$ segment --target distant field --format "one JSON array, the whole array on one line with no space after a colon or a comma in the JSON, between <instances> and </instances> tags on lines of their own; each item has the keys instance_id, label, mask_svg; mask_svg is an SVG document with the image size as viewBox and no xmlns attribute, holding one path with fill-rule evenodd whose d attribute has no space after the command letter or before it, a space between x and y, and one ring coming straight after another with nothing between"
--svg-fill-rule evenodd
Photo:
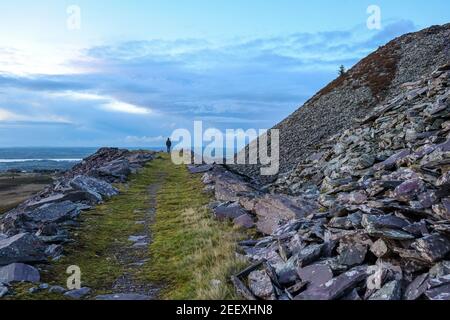
<instances>
[{"instance_id":1,"label":"distant field","mask_svg":"<svg viewBox=\"0 0 450 320\"><path fill-rule=\"evenodd\" d=\"M0 173L0 215L14 208L19 204L34 194L44 189L48 185L52 183L52 177L49 175L31 173L25 174L26 173L12 175L8 173Z\"/></svg>"}]
</instances>

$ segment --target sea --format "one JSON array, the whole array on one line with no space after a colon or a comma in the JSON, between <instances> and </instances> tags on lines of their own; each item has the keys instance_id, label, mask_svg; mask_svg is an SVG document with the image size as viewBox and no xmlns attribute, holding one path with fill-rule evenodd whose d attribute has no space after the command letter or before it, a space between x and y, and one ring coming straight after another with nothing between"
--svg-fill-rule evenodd
<instances>
[{"instance_id":1,"label":"sea","mask_svg":"<svg viewBox=\"0 0 450 320\"><path fill-rule=\"evenodd\" d=\"M11 170L25 172L48 171L63 171L68 170L85 158L96 152L100 148L84 147L66 147L68 148L62 147L28 147L24 148L0 148L0 172L11 171ZM163 148L153 148L126 148L131 150L136 149L144 149L158 151L163 150Z\"/></svg>"}]
</instances>

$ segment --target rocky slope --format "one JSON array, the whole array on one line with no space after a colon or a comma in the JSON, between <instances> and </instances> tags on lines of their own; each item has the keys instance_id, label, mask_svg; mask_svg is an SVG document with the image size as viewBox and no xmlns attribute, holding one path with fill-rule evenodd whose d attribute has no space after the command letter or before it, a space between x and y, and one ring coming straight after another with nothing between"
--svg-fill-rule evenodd
<instances>
[{"instance_id":1,"label":"rocky slope","mask_svg":"<svg viewBox=\"0 0 450 320\"><path fill-rule=\"evenodd\" d=\"M0 217L0 298L9 292L7 284L20 281L39 282L40 277L39 270L32 265L38 263L44 263L51 259L58 259L63 253L63 245L71 241L70 228L77 223L77 217L94 206L115 195L119 192L111 183L125 182L128 175L138 170L149 161L155 159L155 153L144 151L131 151L109 148L104 148L82 162L45 190L34 197L26 201L14 210L8 212ZM57 291L62 288L52 288Z\"/></svg>"},{"instance_id":2,"label":"rocky slope","mask_svg":"<svg viewBox=\"0 0 450 320\"><path fill-rule=\"evenodd\" d=\"M360 299L383 300L414 299L450 300L450 64L446 64L418 81L401 85L399 94L383 104L379 105L355 127L333 137L320 145L317 152L312 154L287 175L281 178L268 189L259 187L222 167L200 166L192 172L208 171L203 178L208 190L213 191L218 202L212 205L217 219L232 219L236 225L246 228L256 227L266 237L241 243L242 251L255 265L232 278L238 291L248 299L285 299L308 300Z\"/></svg>"},{"instance_id":3,"label":"rocky slope","mask_svg":"<svg viewBox=\"0 0 450 320\"><path fill-rule=\"evenodd\" d=\"M289 117L275 127L280 130L280 174L285 173L293 169L299 161L303 160L316 150L317 146L333 135L354 126L354 120L363 117L375 107L390 100L401 92L400 84L416 81L429 74L439 66L448 62L450 55L450 24L440 26L434 26L419 32L404 35L390 42L362 60L344 75L338 78L320 91ZM253 178L262 178L263 182L271 182L267 177L259 177L259 166L234 166L233 170Z\"/></svg>"},{"instance_id":4,"label":"rocky slope","mask_svg":"<svg viewBox=\"0 0 450 320\"><path fill-rule=\"evenodd\" d=\"M432 57L418 67L425 75L417 78L407 69L405 60L397 65L404 74L396 76L378 104L369 108L346 130L336 132L325 139L314 139L314 151L303 153L294 166L270 185L263 187L240 175L221 167L200 166L192 172L208 171L202 176L208 190L215 193L217 203L212 204L216 217L222 220L230 219L238 226L257 229L265 237L241 242L241 252L255 264L232 278L237 290L247 299L320 300L392 300L407 299L450 300L450 56L446 57L447 62L426 73ZM449 29L448 25L405 36L396 41L416 52L431 50L422 42L430 39L441 44ZM299 111L284 123L292 133L299 122L288 123L305 112L316 112L318 120L323 111L319 108L312 111ZM286 143L291 149L299 146L291 141ZM444 56L438 54L436 61L444 60ZM337 109L340 101L332 100ZM416 81L399 83L412 78ZM327 94L336 95L337 90Z\"/></svg>"}]
</instances>

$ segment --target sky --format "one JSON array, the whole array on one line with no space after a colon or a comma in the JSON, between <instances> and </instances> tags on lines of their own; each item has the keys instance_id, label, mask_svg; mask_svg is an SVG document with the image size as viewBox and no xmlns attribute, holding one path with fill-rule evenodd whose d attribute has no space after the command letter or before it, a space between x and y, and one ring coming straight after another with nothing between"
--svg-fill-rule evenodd
<instances>
[{"instance_id":1,"label":"sky","mask_svg":"<svg viewBox=\"0 0 450 320\"><path fill-rule=\"evenodd\" d=\"M450 23L450 2L446 0L339 0L304 1L300 0L107 0L8 0L0 0L0 147L50 146L57 147L90 147L111 146L130 147L161 146L174 130L180 128L192 129L194 120L202 120L204 128L233 129L267 129L284 119L336 76L340 65L349 68L366 55L397 36L433 25ZM369 28L366 21L374 14L367 9L375 4L380 11L380 28Z\"/></svg>"}]
</instances>

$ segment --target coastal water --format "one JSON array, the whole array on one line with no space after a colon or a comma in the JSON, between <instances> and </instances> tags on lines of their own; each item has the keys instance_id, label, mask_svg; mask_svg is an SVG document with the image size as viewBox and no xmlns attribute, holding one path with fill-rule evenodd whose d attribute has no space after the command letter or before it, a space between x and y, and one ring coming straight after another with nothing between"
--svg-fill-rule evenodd
<instances>
[{"instance_id":1,"label":"coastal water","mask_svg":"<svg viewBox=\"0 0 450 320\"><path fill-rule=\"evenodd\" d=\"M32 171L53 170L68 170L83 159L96 152L99 148L81 148L77 147L65 148L37 147L28 148L0 148L0 172L4 171L13 170L32 172ZM162 148L144 148L146 149L155 150L155 151L162 150ZM139 149L137 148L128 148L131 149Z\"/></svg>"}]
</instances>

